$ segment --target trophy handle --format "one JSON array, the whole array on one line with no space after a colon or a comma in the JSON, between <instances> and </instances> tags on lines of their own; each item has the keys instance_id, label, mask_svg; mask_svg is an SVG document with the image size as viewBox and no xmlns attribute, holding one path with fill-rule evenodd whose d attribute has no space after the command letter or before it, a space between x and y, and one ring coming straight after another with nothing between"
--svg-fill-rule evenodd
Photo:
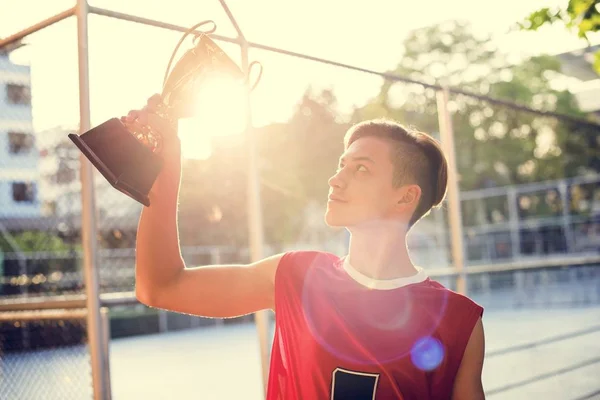
<instances>
[{"instance_id":1,"label":"trophy handle","mask_svg":"<svg viewBox=\"0 0 600 400\"><path fill-rule=\"evenodd\" d=\"M250 92L254 91L254 90L258 85L262 76L263 71L263 67L261 63L257 61L254 61L249 64L248 69L247 84L250 79L250 71L251 73L253 65L258 65L260 68L258 75L255 81L251 86L250 88Z\"/></svg>"},{"instance_id":2,"label":"trophy handle","mask_svg":"<svg viewBox=\"0 0 600 400\"><path fill-rule=\"evenodd\" d=\"M188 35L193 33L200 27L205 24L212 23L213 27L209 30L201 31L200 35L196 33L196 39L203 34L210 34L216 32L216 23L212 20L206 20L196 24L188 29L180 39L173 52L168 63L163 80L163 87L164 87L171 71L172 64L179 48L185 39ZM258 65L260 68L258 75L254 83L251 85L250 89L251 93L258 85L262 76L263 71L263 67L261 63L257 61L252 61L248 67L249 71L245 83L249 84L250 76L250 72L254 65Z\"/></svg>"}]
</instances>

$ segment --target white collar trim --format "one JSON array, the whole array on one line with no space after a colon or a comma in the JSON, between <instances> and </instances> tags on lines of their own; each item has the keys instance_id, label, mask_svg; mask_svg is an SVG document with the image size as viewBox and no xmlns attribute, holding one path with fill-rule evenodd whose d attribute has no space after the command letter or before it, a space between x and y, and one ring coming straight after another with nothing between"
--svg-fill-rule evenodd
<instances>
[{"instance_id":1,"label":"white collar trim","mask_svg":"<svg viewBox=\"0 0 600 400\"><path fill-rule=\"evenodd\" d=\"M428 277L423 268L416 266L417 272L415 275L410 276L384 280L380 280L368 277L355 269L349 262L347 257L345 257L343 263L343 267L350 277L358 283L370 289L385 290L389 290L403 287L412 284L419 283L425 281Z\"/></svg>"}]
</instances>

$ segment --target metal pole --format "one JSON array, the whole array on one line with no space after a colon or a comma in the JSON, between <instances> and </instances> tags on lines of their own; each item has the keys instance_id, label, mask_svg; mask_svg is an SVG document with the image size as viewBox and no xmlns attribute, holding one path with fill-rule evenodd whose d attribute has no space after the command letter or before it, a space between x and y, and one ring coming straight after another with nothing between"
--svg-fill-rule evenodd
<instances>
[{"instance_id":1,"label":"metal pole","mask_svg":"<svg viewBox=\"0 0 600 400\"><path fill-rule=\"evenodd\" d=\"M87 321L87 334L90 351L93 389L95 400L104 400L106 396L106 391L102 384L106 361L103 357L102 344L102 330L98 282L97 244L96 239L96 213L93 169L91 164L81 153L80 158L80 170L82 189L82 228L83 262L86 293ZM79 85L80 115L80 132L83 133L90 129L89 69L88 64L88 5L86 0L77 0L76 8L78 39Z\"/></svg>"},{"instance_id":2,"label":"metal pole","mask_svg":"<svg viewBox=\"0 0 600 400\"><path fill-rule=\"evenodd\" d=\"M0 312L0 322L27 321L61 320L81 320L87 317L87 309L72 309L70 310L50 310L46 311L34 310L29 310L9 312Z\"/></svg>"},{"instance_id":3,"label":"metal pole","mask_svg":"<svg viewBox=\"0 0 600 400\"><path fill-rule=\"evenodd\" d=\"M571 221L571 216L570 211L571 207L567 185L565 181L561 181L558 185L562 206L562 221L563 233L565 240L566 248L566 252L569 253L572 251L575 244L574 242L573 227Z\"/></svg>"},{"instance_id":4,"label":"metal pole","mask_svg":"<svg viewBox=\"0 0 600 400\"><path fill-rule=\"evenodd\" d=\"M158 324L159 332L161 333L168 332L168 318L167 311L161 309L159 310L158 311Z\"/></svg>"},{"instance_id":5,"label":"metal pole","mask_svg":"<svg viewBox=\"0 0 600 400\"><path fill-rule=\"evenodd\" d=\"M227 15L230 21L234 27L238 35L238 39L241 40L241 44L246 42L246 40L235 18L226 3L225 0L219 0L220 3L224 11Z\"/></svg>"},{"instance_id":6,"label":"metal pole","mask_svg":"<svg viewBox=\"0 0 600 400\"><path fill-rule=\"evenodd\" d=\"M80 294L76 295L40 296L34 297L30 297L26 299L4 299L0 296L0 312L14 311L35 310L64 309L84 308L86 305L86 296ZM109 307L113 306L132 305L136 305L140 304L136 297L134 292L119 292L115 293L104 293L100 295L100 301L101 305Z\"/></svg>"},{"instance_id":7,"label":"metal pole","mask_svg":"<svg viewBox=\"0 0 600 400\"><path fill-rule=\"evenodd\" d=\"M245 135L248 152L248 204L248 223L250 243L251 261L256 262L264 257L264 244L260 188L260 175L257 164L257 156L256 143L252 121L251 104L250 94L251 95L249 54L249 45L235 18L224 0L219 0L223 9L237 32L241 46L242 70L245 76L246 104L245 110L246 124L246 130ZM258 334L263 380L263 395L266 396L268 382L269 362L269 317L268 310L261 310L254 314Z\"/></svg>"},{"instance_id":8,"label":"metal pole","mask_svg":"<svg viewBox=\"0 0 600 400\"><path fill-rule=\"evenodd\" d=\"M508 204L509 220L511 243L511 248L512 260L521 258L521 235L519 227L518 199L516 187L512 186L507 189L507 200Z\"/></svg>"},{"instance_id":9,"label":"metal pole","mask_svg":"<svg viewBox=\"0 0 600 400\"><path fill-rule=\"evenodd\" d=\"M112 18L136 23L185 33L190 28L187 26L181 26L138 16L105 9L93 6L88 6L88 14L94 14ZM212 33L210 35L211 39L219 40L230 43L240 44L240 40ZM200 33L200 31L195 31L196 33Z\"/></svg>"},{"instance_id":10,"label":"metal pole","mask_svg":"<svg viewBox=\"0 0 600 400\"><path fill-rule=\"evenodd\" d=\"M111 336L110 325L110 315L108 307L102 307L100 311L101 315L103 339L103 345L102 349L105 362L103 373L103 385L105 389L105 400L111 400L112 396L111 384L110 371L110 340Z\"/></svg>"},{"instance_id":11,"label":"metal pole","mask_svg":"<svg viewBox=\"0 0 600 400\"><path fill-rule=\"evenodd\" d=\"M246 77L246 105L245 109L246 123L246 132L245 136L248 153L248 179L247 206L251 261L254 262L259 260L264 257L264 245L260 191L260 181L257 163L255 136L252 123L250 103L250 89L248 53L248 46L245 40L241 46L242 68ZM255 322L257 327L260 349L261 361L263 377L263 387L265 397L268 380L269 352L268 327L269 319L267 310L262 310L255 313Z\"/></svg>"},{"instance_id":12,"label":"metal pole","mask_svg":"<svg viewBox=\"0 0 600 400\"><path fill-rule=\"evenodd\" d=\"M448 208L451 245L453 264L457 274L456 279L456 289L458 293L466 294L466 285L464 271L464 253L462 229L461 208L459 193L458 177L455 153L454 137L453 133L451 116L448 107L449 92L447 88L444 88L437 92L437 106L441 143L448 162L448 188L447 192L448 200Z\"/></svg>"},{"instance_id":13,"label":"metal pole","mask_svg":"<svg viewBox=\"0 0 600 400\"><path fill-rule=\"evenodd\" d=\"M75 7L71 7L73 8L68 9L46 19L30 26L14 34L4 38L0 39L0 49L6 46L9 46L16 43L27 36L32 34L71 16L75 14Z\"/></svg>"}]
</instances>

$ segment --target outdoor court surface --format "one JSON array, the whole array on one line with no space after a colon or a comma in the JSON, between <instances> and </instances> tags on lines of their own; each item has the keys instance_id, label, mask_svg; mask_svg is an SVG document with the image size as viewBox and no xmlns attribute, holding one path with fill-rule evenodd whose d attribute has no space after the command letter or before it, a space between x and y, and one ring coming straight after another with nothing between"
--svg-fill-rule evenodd
<instances>
[{"instance_id":1,"label":"outdoor court surface","mask_svg":"<svg viewBox=\"0 0 600 400\"><path fill-rule=\"evenodd\" d=\"M600 399L600 306L556 309L501 310L487 309L484 318L488 354L485 363L483 381L489 400L511 399L560 400ZM110 352L113 400L203 399L261 399L261 377L256 329L253 324L239 324L112 340ZM84 346L78 350L41 352L6 356L1 363L0 385L9 384L11 396L19 394L18 399L91 399L91 379L89 373L89 359Z\"/></svg>"}]
</instances>

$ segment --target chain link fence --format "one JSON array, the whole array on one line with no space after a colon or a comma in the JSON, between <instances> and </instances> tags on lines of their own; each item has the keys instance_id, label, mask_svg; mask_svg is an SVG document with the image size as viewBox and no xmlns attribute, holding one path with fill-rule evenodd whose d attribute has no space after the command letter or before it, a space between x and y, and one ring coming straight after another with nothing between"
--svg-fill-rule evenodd
<instances>
[{"instance_id":1,"label":"chain link fence","mask_svg":"<svg viewBox=\"0 0 600 400\"><path fill-rule=\"evenodd\" d=\"M57 56L55 51L49 51L55 43L76 49L76 38L69 34L75 26L75 19L68 19L28 36L27 41L0 52L0 299L4 302L26 302L30 299L60 296L82 296L85 290L82 277L80 214L71 208L81 201L81 185L79 181L79 155L64 139L64 131L77 127L77 83L70 80L55 80L51 78L55 70L77 77L77 64ZM25 310L16 312L0 311L0 399L79 399L92 397L92 380L85 310Z\"/></svg>"},{"instance_id":2,"label":"chain link fence","mask_svg":"<svg viewBox=\"0 0 600 400\"><path fill-rule=\"evenodd\" d=\"M568 92L553 89L549 82L559 73L552 58L530 59L509 67L499 53L489 51L487 42L472 41L467 27L459 24L415 31L405 42L406 54L383 73L250 43L249 58L262 62L265 72L251 99L258 150L263 223L267 254L296 249L318 249L342 255L347 251L348 233L328 228L322 220L329 179L336 167L346 129L360 119L389 117L441 139L437 98L440 83L477 93L478 97L452 92L450 100L459 182L465 269L454 271L447 202L416 225L408 239L413 261L452 290L461 290L456 277L465 278L467 294L489 310L490 328L507 336L490 335L494 369L486 378L493 398L527 392L528 385L510 375L511 361L498 361L509 346L511 320L503 320L504 313L545 321L544 330L570 338L562 341L577 349L579 336L562 330L563 310L593 315L600 303L600 147L598 127L485 99L486 95L584 119L584 113ZM66 136L78 130L77 44L75 16L27 36L27 44L0 55L0 301L11 302L62 296L84 302L80 154ZM247 149L239 135L241 126L228 123L242 116L233 104L225 115L205 110L203 131L216 134L211 137L181 131L187 156L184 165L179 217L182 252L187 266L248 262ZM17 314L0 310L0 398L50 399L91 398L93 390L85 318ZM93 1L89 22L90 93L93 126L144 105L147 97L158 91L167 60L180 34L158 27L108 17L101 1ZM209 337L218 347L255 339L247 332L220 342L218 324L241 330L251 316L227 320L214 320L151 309L131 301L111 303L110 335L119 350L110 358L119 374L113 377L115 397L148 391L147 397L163 392L151 382L162 381L149 370L137 375L125 369L127 356L142 366L149 334L160 333L156 347L181 339L173 354L195 344L181 335L188 332ZM100 292L105 300L132 295L134 287L135 237L141 206L115 190L96 173L98 266ZM588 360L576 351L578 360L547 359L550 369L531 377L530 386L548 392L549 373ZM217 22L217 34L235 36L235 31L217 1L203 12ZM184 359L157 352L157 370L180 370ZM160 19L159 11L122 4L113 11ZM187 3L181 3L182 15L168 16L165 22L186 27L197 21L197 15L186 14ZM237 63L242 62L238 44L218 42ZM195 361L184 369L209 374L209 362ZM581 319L573 320L573 329L593 329ZM572 393L592 391L591 385L582 382ZM536 365L536 357L519 361L523 368ZM253 361L254 347L239 351ZM591 363L582 375L591 376L596 370ZM138 349L139 353L127 353L124 342ZM531 339L542 333L528 326ZM55 56L59 42L61 57Z\"/></svg>"},{"instance_id":3,"label":"chain link fence","mask_svg":"<svg viewBox=\"0 0 600 400\"><path fill-rule=\"evenodd\" d=\"M85 324L85 311L66 311L60 312L4 312L0 321L0 385L3 399L74 399L91 398L92 394L90 365Z\"/></svg>"}]
</instances>

